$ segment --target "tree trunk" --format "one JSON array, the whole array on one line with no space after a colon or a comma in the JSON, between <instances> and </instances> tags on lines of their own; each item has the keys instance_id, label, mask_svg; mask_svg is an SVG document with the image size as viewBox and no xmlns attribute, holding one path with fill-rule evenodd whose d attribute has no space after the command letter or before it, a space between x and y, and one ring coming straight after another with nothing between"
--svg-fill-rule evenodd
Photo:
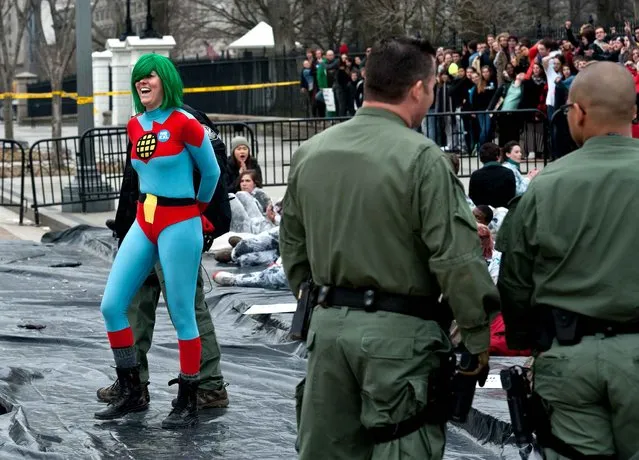
<instances>
[{"instance_id":1,"label":"tree trunk","mask_svg":"<svg viewBox=\"0 0 639 460\"><path fill-rule=\"evenodd\" d=\"M608 25L614 23L615 17L614 18L617 1L609 0L597 0L597 25Z\"/></svg>"},{"instance_id":2,"label":"tree trunk","mask_svg":"<svg viewBox=\"0 0 639 460\"><path fill-rule=\"evenodd\" d=\"M579 23L582 7L581 0L569 0L569 15L568 19L572 21L574 26L579 27L580 21ZM638 2L639 0L634 0Z\"/></svg>"},{"instance_id":3,"label":"tree trunk","mask_svg":"<svg viewBox=\"0 0 639 460\"><path fill-rule=\"evenodd\" d=\"M168 0L154 0L151 4L151 12L153 19L153 26L156 31L161 35L170 35L170 9ZM174 10L178 10L175 7Z\"/></svg>"},{"instance_id":4,"label":"tree trunk","mask_svg":"<svg viewBox=\"0 0 639 460\"><path fill-rule=\"evenodd\" d=\"M12 104L13 100L11 96L5 96L3 103L4 132L4 139L14 139L13 109L13 105Z\"/></svg>"},{"instance_id":5,"label":"tree trunk","mask_svg":"<svg viewBox=\"0 0 639 460\"><path fill-rule=\"evenodd\" d=\"M475 0L464 0L459 7L459 15L461 22L461 35L464 40L479 39L485 36L486 24L482 17L476 13L482 9Z\"/></svg>"},{"instance_id":6,"label":"tree trunk","mask_svg":"<svg viewBox=\"0 0 639 460\"><path fill-rule=\"evenodd\" d=\"M62 137L62 99L58 92L62 91L62 77L57 75L51 77L51 85L53 94L52 99L52 116L51 120L52 134L52 138L58 138Z\"/></svg>"},{"instance_id":7,"label":"tree trunk","mask_svg":"<svg viewBox=\"0 0 639 460\"><path fill-rule=\"evenodd\" d=\"M291 13L288 2L280 0L270 1L268 7L268 24L272 26L275 46L274 48L275 54L280 54L284 51L290 53L294 48L294 28L290 17Z\"/></svg>"}]
</instances>

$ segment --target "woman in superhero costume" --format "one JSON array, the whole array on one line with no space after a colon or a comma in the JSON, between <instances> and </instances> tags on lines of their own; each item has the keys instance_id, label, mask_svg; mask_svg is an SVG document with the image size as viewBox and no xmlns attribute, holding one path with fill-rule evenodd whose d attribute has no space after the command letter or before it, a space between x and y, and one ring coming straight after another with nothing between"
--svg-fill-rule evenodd
<instances>
[{"instance_id":1,"label":"woman in superhero costume","mask_svg":"<svg viewBox=\"0 0 639 460\"><path fill-rule=\"evenodd\" d=\"M131 162L138 175L140 192L136 220L120 246L107 281L101 306L110 345L114 355L117 375L121 384L119 395L105 410L95 413L96 418L104 420L119 418L129 413L144 410L148 406L144 400L144 387L140 382L133 335L127 317L127 308L159 258L165 277L167 303L177 333L180 363L180 375L168 384L179 383L177 403L162 423L162 428L180 428L194 425L198 422L196 396L199 379L201 347L194 311L195 290L203 243L203 227L211 224L200 215L211 199L220 174L211 143L202 126L192 115L182 109L183 84L175 67L169 59L155 54L147 54L140 57L132 72L132 92L137 115L128 122L127 131L132 144ZM196 194L193 182L194 167L198 169L202 178Z\"/></svg>"}]
</instances>

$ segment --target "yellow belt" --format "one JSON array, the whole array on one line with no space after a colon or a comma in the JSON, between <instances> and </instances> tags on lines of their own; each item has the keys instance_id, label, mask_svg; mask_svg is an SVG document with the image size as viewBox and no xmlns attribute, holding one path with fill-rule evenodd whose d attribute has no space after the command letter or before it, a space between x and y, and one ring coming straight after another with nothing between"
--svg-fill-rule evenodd
<instances>
[{"instance_id":1,"label":"yellow belt","mask_svg":"<svg viewBox=\"0 0 639 460\"><path fill-rule=\"evenodd\" d=\"M157 196L147 193L143 204L144 218L147 223L153 224L154 220L155 211L157 206Z\"/></svg>"}]
</instances>

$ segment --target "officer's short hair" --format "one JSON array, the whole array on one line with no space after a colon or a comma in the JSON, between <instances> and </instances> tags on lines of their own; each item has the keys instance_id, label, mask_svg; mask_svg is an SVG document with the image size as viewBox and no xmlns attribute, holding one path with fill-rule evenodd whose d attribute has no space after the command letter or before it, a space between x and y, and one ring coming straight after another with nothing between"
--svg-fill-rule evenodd
<instances>
[{"instance_id":1,"label":"officer's short hair","mask_svg":"<svg viewBox=\"0 0 639 460\"><path fill-rule=\"evenodd\" d=\"M479 158L482 163L485 163L493 161L498 161L500 157L501 151L498 145L491 143L484 143L479 149Z\"/></svg>"},{"instance_id":2,"label":"officer's short hair","mask_svg":"<svg viewBox=\"0 0 639 460\"><path fill-rule=\"evenodd\" d=\"M409 88L420 80L426 80L435 74L435 50L429 41L410 37L395 37L382 40L373 47L366 63L366 76L364 93L365 99L385 103L395 104L403 101Z\"/></svg>"}]
</instances>

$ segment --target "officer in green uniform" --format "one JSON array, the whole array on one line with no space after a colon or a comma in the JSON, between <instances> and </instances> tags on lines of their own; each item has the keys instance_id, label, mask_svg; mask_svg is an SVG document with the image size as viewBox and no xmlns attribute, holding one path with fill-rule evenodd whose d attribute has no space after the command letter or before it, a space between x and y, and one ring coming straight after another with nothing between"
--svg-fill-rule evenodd
<instances>
[{"instance_id":1,"label":"officer in green uniform","mask_svg":"<svg viewBox=\"0 0 639 460\"><path fill-rule=\"evenodd\" d=\"M635 88L632 77L624 67L610 62L597 62L579 72L571 87L566 111L570 132L579 149L545 167L509 214L508 223L500 233L500 244L503 251L498 286L501 296L508 346L517 349L532 347L541 353L535 359L533 384L537 438L548 460L563 458L603 458L628 459L639 452L639 266L639 241L635 219L639 214L639 143L631 137L631 125L635 112Z\"/></svg>"},{"instance_id":2,"label":"officer in green uniform","mask_svg":"<svg viewBox=\"0 0 639 460\"><path fill-rule=\"evenodd\" d=\"M467 348L480 359L474 375L488 364L489 314L499 309L499 297L482 258L475 220L465 200L463 187L453 172L449 158L434 143L412 129L419 126L433 100L436 67L432 45L412 37L383 40L368 57L364 105L351 120L327 129L303 144L293 156L280 229L280 248L284 268L293 293L310 277L318 288L318 304L314 309L307 340L308 358L307 377L295 393L300 411L298 441L301 460L378 459L389 460L401 458L442 459L445 445L445 415L433 403L443 357L449 356L451 348L448 336L444 307L438 302L441 292L451 306Z\"/></svg>"}]
</instances>

